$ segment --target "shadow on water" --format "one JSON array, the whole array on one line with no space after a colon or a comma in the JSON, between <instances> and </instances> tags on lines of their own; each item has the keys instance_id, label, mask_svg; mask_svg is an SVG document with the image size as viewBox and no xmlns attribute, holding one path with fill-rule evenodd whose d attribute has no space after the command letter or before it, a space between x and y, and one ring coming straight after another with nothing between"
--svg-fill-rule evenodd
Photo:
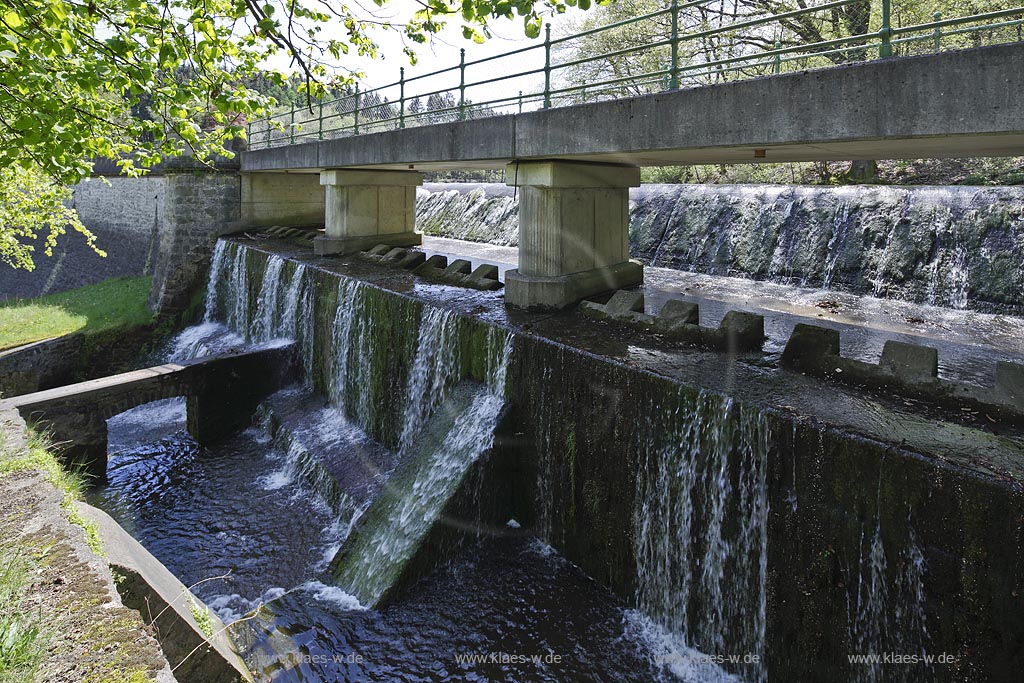
<instances>
[{"instance_id":1,"label":"shadow on water","mask_svg":"<svg viewBox=\"0 0 1024 683\"><path fill-rule=\"evenodd\" d=\"M188 585L227 622L253 670L272 681L642 681L677 680L671 672L684 657L671 638L541 542L513 530L469 546L380 610L367 610L352 596L330 582L328 562L351 529L353 506L357 517L366 501L340 499L314 485L294 466L297 440L338 469L364 469L362 476L349 474L348 491L363 487L368 499L393 462L389 454L310 393L288 389L271 398L252 429L212 447L199 446L184 430L184 402L178 398L143 406L110 420L109 483L91 496ZM683 681L733 680L718 669L687 665ZM654 651L670 657L665 669L654 661ZM280 425L307 425L300 435Z\"/></svg>"}]
</instances>

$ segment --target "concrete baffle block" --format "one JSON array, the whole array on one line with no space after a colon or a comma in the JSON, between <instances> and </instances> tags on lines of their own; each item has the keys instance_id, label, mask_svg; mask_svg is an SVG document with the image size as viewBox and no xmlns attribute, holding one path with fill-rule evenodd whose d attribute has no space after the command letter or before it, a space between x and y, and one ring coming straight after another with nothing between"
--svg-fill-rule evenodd
<instances>
[{"instance_id":1,"label":"concrete baffle block","mask_svg":"<svg viewBox=\"0 0 1024 683\"><path fill-rule=\"evenodd\" d=\"M383 244L378 244L367 251L366 253L372 256L382 256L386 254L390 249L389 245Z\"/></svg>"},{"instance_id":2,"label":"concrete baffle block","mask_svg":"<svg viewBox=\"0 0 1024 683\"><path fill-rule=\"evenodd\" d=\"M800 370L812 370L825 369L840 353L840 336L838 330L802 323L797 323L785 348L781 359L784 366Z\"/></svg>"},{"instance_id":3,"label":"concrete baffle block","mask_svg":"<svg viewBox=\"0 0 1024 683\"><path fill-rule=\"evenodd\" d=\"M1011 402L1024 409L1024 364L1005 361L998 361L996 371L996 388Z\"/></svg>"},{"instance_id":4,"label":"concrete baffle block","mask_svg":"<svg viewBox=\"0 0 1024 683\"><path fill-rule=\"evenodd\" d=\"M391 249L384 254L384 259L389 260L400 260L407 253L407 249L397 247Z\"/></svg>"},{"instance_id":5,"label":"concrete baffle block","mask_svg":"<svg viewBox=\"0 0 1024 683\"><path fill-rule=\"evenodd\" d=\"M561 309L574 305L582 299L604 292L642 283L643 270L639 263L628 259L628 189L640 185L639 167L563 161L530 161L510 163L506 172L509 184L521 188L519 218L519 267L506 273L506 303L514 307L530 309Z\"/></svg>"},{"instance_id":6,"label":"concrete baffle block","mask_svg":"<svg viewBox=\"0 0 1024 683\"><path fill-rule=\"evenodd\" d=\"M699 324L699 306L698 304L677 299L670 299L660 310L657 317L666 323L674 324L679 323L695 325Z\"/></svg>"},{"instance_id":7,"label":"concrete baffle block","mask_svg":"<svg viewBox=\"0 0 1024 683\"><path fill-rule=\"evenodd\" d=\"M471 262L465 259L456 259L449 264L444 270L444 275L466 275L470 274L472 269Z\"/></svg>"},{"instance_id":8,"label":"concrete baffle block","mask_svg":"<svg viewBox=\"0 0 1024 683\"><path fill-rule=\"evenodd\" d=\"M422 252L409 250L404 257L399 260L397 265L401 268L408 270L416 269L426 261L426 255Z\"/></svg>"},{"instance_id":9,"label":"concrete baffle block","mask_svg":"<svg viewBox=\"0 0 1024 683\"><path fill-rule=\"evenodd\" d=\"M382 244L391 247L406 247L421 244L421 236L414 231L416 187L422 184L422 174L415 171L348 169L321 170L319 180L324 189L325 217L325 236L317 238L314 243L315 252L319 255L351 253Z\"/></svg>"},{"instance_id":10,"label":"concrete baffle block","mask_svg":"<svg viewBox=\"0 0 1024 683\"><path fill-rule=\"evenodd\" d=\"M416 270L423 270L438 269L443 270L448 266L448 261L446 256L435 254L426 259Z\"/></svg>"},{"instance_id":11,"label":"concrete baffle block","mask_svg":"<svg viewBox=\"0 0 1024 683\"><path fill-rule=\"evenodd\" d=\"M752 350L761 348L765 337L764 330L764 316L740 311L728 311L719 325L719 330L728 349Z\"/></svg>"},{"instance_id":12,"label":"concrete baffle block","mask_svg":"<svg viewBox=\"0 0 1024 683\"><path fill-rule=\"evenodd\" d=\"M621 316L633 312L643 312L645 301L643 292L618 290L605 305L605 309L608 314L614 317Z\"/></svg>"},{"instance_id":13,"label":"concrete baffle block","mask_svg":"<svg viewBox=\"0 0 1024 683\"><path fill-rule=\"evenodd\" d=\"M893 340L889 340L885 342L881 356L880 366L900 378L918 380L938 377L938 356L936 348L915 344L906 343Z\"/></svg>"},{"instance_id":14,"label":"concrete baffle block","mask_svg":"<svg viewBox=\"0 0 1024 683\"><path fill-rule=\"evenodd\" d=\"M481 264L469 275L469 279L475 282L480 282L486 280L498 281L498 270L497 266L490 264Z\"/></svg>"}]
</instances>

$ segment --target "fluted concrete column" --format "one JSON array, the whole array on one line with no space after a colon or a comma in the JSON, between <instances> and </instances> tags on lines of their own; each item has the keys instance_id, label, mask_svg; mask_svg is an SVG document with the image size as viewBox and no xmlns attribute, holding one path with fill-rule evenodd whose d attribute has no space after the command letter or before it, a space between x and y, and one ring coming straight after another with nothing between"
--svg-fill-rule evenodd
<instances>
[{"instance_id":1,"label":"fluted concrete column","mask_svg":"<svg viewBox=\"0 0 1024 683\"><path fill-rule=\"evenodd\" d=\"M519 215L519 268L506 273L505 303L516 307L531 309L556 309L568 307L591 295L640 283L644 277L641 263L629 260L628 241L628 189L640 185L639 167L564 161L531 161L510 163L506 171L506 183L520 188Z\"/></svg>"},{"instance_id":2,"label":"fluted concrete column","mask_svg":"<svg viewBox=\"0 0 1024 683\"><path fill-rule=\"evenodd\" d=\"M422 173L414 171L394 171L343 169L321 171L320 182L325 192L325 221L326 235L316 240L314 245L317 255L340 254L363 250L382 244L397 247L414 246L421 243L421 236L414 232L416 187L422 184Z\"/></svg>"}]
</instances>

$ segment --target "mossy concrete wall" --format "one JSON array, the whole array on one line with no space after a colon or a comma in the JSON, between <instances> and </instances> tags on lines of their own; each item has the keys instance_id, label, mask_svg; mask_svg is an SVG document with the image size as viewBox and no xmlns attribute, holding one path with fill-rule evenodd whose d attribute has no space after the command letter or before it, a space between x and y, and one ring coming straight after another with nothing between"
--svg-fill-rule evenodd
<instances>
[{"instance_id":1,"label":"mossy concrete wall","mask_svg":"<svg viewBox=\"0 0 1024 683\"><path fill-rule=\"evenodd\" d=\"M637 554L637 517L647 497L660 494L651 474L693 443L707 443L715 429L728 436L756 424L757 443L724 451L722 482L729 484L725 507L736 508L742 491L763 491L766 498L763 595L727 593L723 629L738 634L736 642L750 644L749 619L760 619L758 601L763 596L765 672L773 680L847 680L856 673L846 657L860 648L916 648L953 657L956 663L933 667L935 680L1011 681L1024 666L1024 494L1015 480L977 474L915 449L914 443L887 443L864 438L787 409L764 406L753 399L725 397L518 329L507 380L510 411L496 445L495 475L482 481L486 492L461 505L467 520L489 519L495 529L505 518L515 518L628 602L635 603L644 562ZM371 336L378 349L367 390L375 409L364 427L384 444L396 444L421 309L430 305L417 296L367 283ZM315 323L312 383L325 394L330 390L333 352L330 341L339 281L347 276L307 263L315 282L313 314ZM704 551L708 501L695 494L692 538L679 540L695 559ZM469 332L465 339L465 375L482 379L481 332ZM744 528L744 518L726 513L720 537L730 544L761 530ZM695 421L695 436L682 438L672 430L678 418L691 419L700 405L713 425ZM696 617L708 608L706 596L694 594L682 609L697 629ZM466 316L463 330L484 330L495 323L481 316ZM252 248L248 257L254 273L264 266L268 253ZM763 484L750 484L749 468L752 462L763 463ZM709 454L698 448L690 467L706 472ZM728 557L723 565L729 578L734 568L752 559ZM920 608L927 634L907 615ZM249 278L252 298L258 293L260 277ZM873 581L879 589L867 595L864 586ZM750 591L762 592L755 575ZM693 560L691 577L702 570Z\"/></svg>"}]
</instances>

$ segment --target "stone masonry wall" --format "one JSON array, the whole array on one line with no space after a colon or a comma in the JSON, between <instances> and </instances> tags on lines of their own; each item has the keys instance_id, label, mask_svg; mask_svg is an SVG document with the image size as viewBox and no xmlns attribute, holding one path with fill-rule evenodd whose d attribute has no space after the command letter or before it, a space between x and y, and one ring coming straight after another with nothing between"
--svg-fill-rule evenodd
<instances>
[{"instance_id":1,"label":"stone masonry wall","mask_svg":"<svg viewBox=\"0 0 1024 683\"><path fill-rule=\"evenodd\" d=\"M149 303L151 309L159 316L178 313L188 307L191 297L203 283L217 238L234 230L240 215L240 181L237 172L194 172L164 175L165 189L162 218L159 225L153 283Z\"/></svg>"},{"instance_id":2,"label":"stone masonry wall","mask_svg":"<svg viewBox=\"0 0 1024 683\"><path fill-rule=\"evenodd\" d=\"M0 301L13 298L34 297L84 286L114 277L152 274L158 223L162 219L165 184L164 177L155 176L143 178L90 178L73 189L72 206L77 209L84 223L97 237L97 246L108 253L106 257L101 257L89 248L81 235L71 232L60 240L52 256L47 257L38 249L34 255L36 269L31 272L0 267Z\"/></svg>"}]
</instances>

